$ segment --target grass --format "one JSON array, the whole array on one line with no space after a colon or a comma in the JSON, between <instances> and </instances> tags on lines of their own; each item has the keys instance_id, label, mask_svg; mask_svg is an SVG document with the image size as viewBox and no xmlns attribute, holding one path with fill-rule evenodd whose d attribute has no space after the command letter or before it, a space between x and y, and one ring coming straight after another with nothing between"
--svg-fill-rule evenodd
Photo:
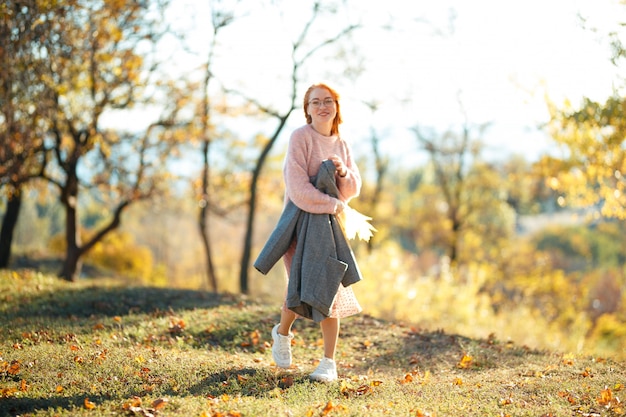
<instances>
[{"instance_id":1,"label":"grass","mask_svg":"<svg viewBox=\"0 0 626 417\"><path fill-rule=\"evenodd\" d=\"M220 295L196 291L128 286L102 279L68 283L30 270L0 271L0 416L174 416L199 417L274 416L626 416L626 409L620 400L626 390L626 365L613 360L542 351L500 341L492 336L480 339L380 320L364 314L343 321L338 358L339 381L328 385L307 380L322 352L319 327L302 319L295 323L294 366L288 370L277 369L272 362L270 329L278 319L278 306L233 295Z\"/></svg>"}]
</instances>

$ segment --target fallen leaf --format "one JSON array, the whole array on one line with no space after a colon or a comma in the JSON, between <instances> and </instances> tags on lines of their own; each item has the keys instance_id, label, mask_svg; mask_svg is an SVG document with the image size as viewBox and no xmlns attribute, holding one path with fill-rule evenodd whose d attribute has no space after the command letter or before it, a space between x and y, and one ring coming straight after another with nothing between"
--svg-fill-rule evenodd
<instances>
[{"instance_id":1,"label":"fallen leaf","mask_svg":"<svg viewBox=\"0 0 626 417\"><path fill-rule=\"evenodd\" d=\"M562 360L562 363L566 365L574 365L575 359L575 357L572 353L564 355L564 356Z\"/></svg>"},{"instance_id":2,"label":"fallen leaf","mask_svg":"<svg viewBox=\"0 0 626 417\"><path fill-rule=\"evenodd\" d=\"M292 375L288 375L281 378L279 385L282 389L287 388L293 386L294 382L294 378Z\"/></svg>"},{"instance_id":3,"label":"fallen leaf","mask_svg":"<svg viewBox=\"0 0 626 417\"><path fill-rule=\"evenodd\" d=\"M17 392L17 389L12 387L10 388L4 388L0 389L0 398L8 398L12 396Z\"/></svg>"},{"instance_id":4,"label":"fallen leaf","mask_svg":"<svg viewBox=\"0 0 626 417\"><path fill-rule=\"evenodd\" d=\"M158 410L164 407L168 404L169 400L166 398L160 398L153 401L152 406L155 410Z\"/></svg>"},{"instance_id":5,"label":"fallen leaf","mask_svg":"<svg viewBox=\"0 0 626 417\"><path fill-rule=\"evenodd\" d=\"M507 398L501 398L500 401L500 405L509 405L513 403L512 399L509 397Z\"/></svg>"},{"instance_id":6,"label":"fallen leaf","mask_svg":"<svg viewBox=\"0 0 626 417\"><path fill-rule=\"evenodd\" d=\"M473 363L473 357L466 354L465 353L457 365L458 368L465 369L469 368Z\"/></svg>"},{"instance_id":7,"label":"fallen leaf","mask_svg":"<svg viewBox=\"0 0 626 417\"><path fill-rule=\"evenodd\" d=\"M333 411L334 405L332 401L328 401L326 405L322 410L322 415L328 415L328 414Z\"/></svg>"},{"instance_id":8,"label":"fallen leaf","mask_svg":"<svg viewBox=\"0 0 626 417\"><path fill-rule=\"evenodd\" d=\"M84 401L84 406L85 408L90 410L95 408L97 406L94 403L89 400L89 398L85 398Z\"/></svg>"},{"instance_id":9,"label":"fallen leaf","mask_svg":"<svg viewBox=\"0 0 626 417\"><path fill-rule=\"evenodd\" d=\"M615 398L611 389L608 387L601 391L597 398L598 405L609 406L612 404L615 399Z\"/></svg>"},{"instance_id":10,"label":"fallen leaf","mask_svg":"<svg viewBox=\"0 0 626 417\"><path fill-rule=\"evenodd\" d=\"M408 372L400 382L403 384L407 384L408 383L413 382L414 379L412 374L409 373Z\"/></svg>"},{"instance_id":11,"label":"fallen leaf","mask_svg":"<svg viewBox=\"0 0 626 417\"><path fill-rule=\"evenodd\" d=\"M10 366L7 371L10 375L17 375L20 371L20 362L16 360L15 360L13 361L12 361Z\"/></svg>"},{"instance_id":12,"label":"fallen leaf","mask_svg":"<svg viewBox=\"0 0 626 417\"><path fill-rule=\"evenodd\" d=\"M125 402L122 407L125 410L129 410L132 408L136 408L141 406L142 402L141 398L137 396L134 396L131 400L130 402Z\"/></svg>"},{"instance_id":13,"label":"fallen leaf","mask_svg":"<svg viewBox=\"0 0 626 417\"><path fill-rule=\"evenodd\" d=\"M184 320L171 317L169 327L169 332L173 334L177 334L182 333L185 328L186 328L186 324Z\"/></svg>"}]
</instances>

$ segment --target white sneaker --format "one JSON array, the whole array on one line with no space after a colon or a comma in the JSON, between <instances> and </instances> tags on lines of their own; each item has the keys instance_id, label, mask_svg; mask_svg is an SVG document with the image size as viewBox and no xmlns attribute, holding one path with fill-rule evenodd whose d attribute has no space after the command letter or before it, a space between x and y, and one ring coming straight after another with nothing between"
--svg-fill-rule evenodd
<instances>
[{"instance_id":1,"label":"white sneaker","mask_svg":"<svg viewBox=\"0 0 626 417\"><path fill-rule=\"evenodd\" d=\"M278 367L285 368L290 368L292 360L291 347L291 341L294 337L291 331L287 337L278 333L278 329L279 325L273 327L271 334L273 339L272 352L273 359L275 363Z\"/></svg>"},{"instance_id":2,"label":"white sneaker","mask_svg":"<svg viewBox=\"0 0 626 417\"><path fill-rule=\"evenodd\" d=\"M318 366L314 372L310 375L310 379L321 382L330 382L338 379L336 365L335 360L324 357L320 362Z\"/></svg>"}]
</instances>

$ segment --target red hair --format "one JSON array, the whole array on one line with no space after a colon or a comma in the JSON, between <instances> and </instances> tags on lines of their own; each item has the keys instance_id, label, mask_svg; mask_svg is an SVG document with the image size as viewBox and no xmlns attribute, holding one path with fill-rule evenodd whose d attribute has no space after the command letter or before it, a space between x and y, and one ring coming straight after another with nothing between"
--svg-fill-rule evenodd
<instances>
[{"instance_id":1,"label":"red hair","mask_svg":"<svg viewBox=\"0 0 626 417\"><path fill-rule=\"evenodd\" d=\"M325 89L330 92L332 98L334 99L336 108L336 114L331 127L331 135L339 135L339 125L342 121L339 100L339 94L335 90L323 83L319 83L313 85L308 88L305 94L304 98L304 102L303 106L307 124L312 124L312 119L307 110L308 110L311 92L315 89L320 88Z\"/></svg>"}]
</instances>

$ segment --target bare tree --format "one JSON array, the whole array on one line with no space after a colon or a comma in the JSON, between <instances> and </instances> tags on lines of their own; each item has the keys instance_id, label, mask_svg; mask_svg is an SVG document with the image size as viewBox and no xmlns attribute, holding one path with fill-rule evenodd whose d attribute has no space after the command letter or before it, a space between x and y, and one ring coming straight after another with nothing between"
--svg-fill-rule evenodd
<instances>
[{"instance_id":1,"label":"bare tree","mask_svg":"<svg viewBox=\"0 0 626 417\"><path fill-rule=\"evenodd\" d=\"M482 144L477 140L471 137L472 132L464 111L464 122L460 136L451 130L440 136L435 133L425 133L423 129L416 127L412 129L422 147L429 155L436 182L441 192L445 206L445 214L450 226L450 232L447 253L453 265L458 261L463 232L470 226L469 220L479 206L480 191L470 189L471 166L482 150ZM478 127L479 135L485 129L486 125Z\"/></svg>"},{"instance_id":2,"label":"bare tree","mask_svg":"<svg viewBox=\"0 0 626 417\"><path fill-rule=\"evenodd\" d=\"M375 187L371 197L369 200L369 206L368 213L376 218L376 210L383 192L384 182L389 166L389 158L382 154L380 147L380 138L375 128L371 125L370 130L370 139L374 158L375 176ZM373 100L372 101L363 103L370 109L373 116L379 108L379 104ZM370 239L367 243L369 251L372 251L373 239Z\"/></svg>"},{"instance_id":3,"label":"bare tree","mask_svg":"<svg viewBox=\"0 0 626 417\"><path fill-rule=\"evenodd\" d=\"M201 150L202 159L201 188L202 195L199 206L198 221L198 228L202 241L205 254L207 277L211 288L214 292L218 292L218 277L214 266L210 233L209 218L210 212L215 206L210 192L211 176L211 166L210 162L211 148L214 133L211 125L212 111L209 89L213 77L212 68L219 32L230 24L234 18L234 12L226 11L221 5L219 0L211 3L211 14L212 32L205 64L204 76L201 87L202 95L200 110Z\"/></svg>"},{"instance_id":4,"label":"bare tree","mask_svg":"<svg viewBox=\"0 0 626 417\"><path fill-rule=\"evenodd\" d=\"M292 58L290 95L288 99L289 103L286 109L281 112L266 106L254 99L247 97L247 100L264 113L276 120L277 125L270 137L263 146L252 171L249 195L245 237L240 269L240 291L245 294L249 292L248 273L251 255L257 199L257 187L262 170L267 157L283 129L292 112L297 108L296 102L300 80L300 72L305 63L321 49L337 43L360 26L351 24L342 29L338 30L335 34L323 39L319 43L309 46L306 41L309 37L313 24L320 19L323 10L321 2L317 1L313 4L311 17L306 23L298 37L292 44Z\"/></svg>"}]
</instances>

